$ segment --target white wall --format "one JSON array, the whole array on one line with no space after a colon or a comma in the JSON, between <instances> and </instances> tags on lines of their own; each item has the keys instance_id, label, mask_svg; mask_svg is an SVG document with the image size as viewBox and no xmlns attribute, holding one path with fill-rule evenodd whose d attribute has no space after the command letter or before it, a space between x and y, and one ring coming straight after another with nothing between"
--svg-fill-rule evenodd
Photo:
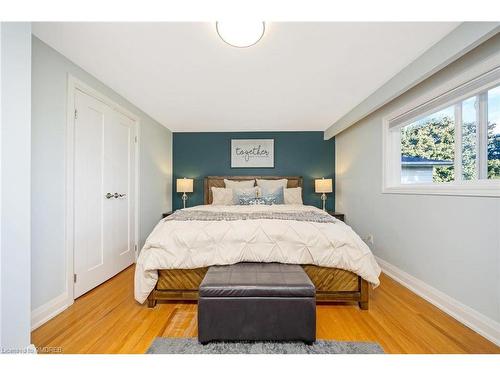
<instances>
[{"instance_id":1,"label":"white wall","mask_svg":"<svg viewBox=\"0 0 500 375\"><path fill-rule=\"evenodd\" d=\"M69 73L113 100L138 116L140 121L140 246L161 217L161 213L171 209L172 135L170 131L47 45L33 36L32 41L33 54L32 73L32 165L32 305L38 316L50 313L54 300L64 301L66 265L64 228L65 222L65 141L67 88L67 77Z\"/></svg>"},{"instance_id":2,"label":"white wall","mask_svg":"<svg viewBox=\"0 0 500 375\"><path fill-rule=\"evenodd\" d=\"M30 343L30 219L31 175L30 168L31 160L30 109L31 89L31 27L30 23L1 23L1 133L1 180L1 258L0 262L1 270L0 306L1 345L2 349L26 349Z\"/></svg>"},{"instance_id":3,"label":"white wall","mask_svg":"<svg viewBox=\"0 0 500 375\"><path fill-rule=\"evenodd\" d=\"M169 130L167 134L164 127L160 126L143 126L141 129L141 158L140 163L141 195L140 206L141 214L140 233L139 237L140 241L140 248L144 245L147 237L158 222L161 217L161 213L172 210L172 134Z\"/></svg>"},{"instance_id":4,"label":"white wall","mask_svg":"<svg viewBox=\"0 0 500 375\"><path fill-rule=\"evenodd\" d=\"M500 198L382 194L382 118L398 108L455 76L460 72L492 56L500 50L500 35L497 35L449 66L355 125L336 136L336 188L336 209L345 213L347 222L364 238L370 234L374 235L373 251L375 255L491 319L500 323Z\"/></svg>"}]
</instances>

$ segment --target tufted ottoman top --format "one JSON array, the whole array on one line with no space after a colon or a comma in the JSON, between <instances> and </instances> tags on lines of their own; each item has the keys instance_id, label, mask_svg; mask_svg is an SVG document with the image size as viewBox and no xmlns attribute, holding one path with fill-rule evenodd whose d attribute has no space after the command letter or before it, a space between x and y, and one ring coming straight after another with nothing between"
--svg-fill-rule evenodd
<instances>
[{"instance_id":1,"label":"tufted ottoman top","mask_svg":"<svg viewBox=\"0 0 500 375\"><path fill-rule=\"evenodd\" d=\"M239 263L234 265L224 266L214 266L210 267L199 288L199 296L203 297L315 297L315 287L301 266L297 265L273 263Z\"/></svg>"}]
</instances>

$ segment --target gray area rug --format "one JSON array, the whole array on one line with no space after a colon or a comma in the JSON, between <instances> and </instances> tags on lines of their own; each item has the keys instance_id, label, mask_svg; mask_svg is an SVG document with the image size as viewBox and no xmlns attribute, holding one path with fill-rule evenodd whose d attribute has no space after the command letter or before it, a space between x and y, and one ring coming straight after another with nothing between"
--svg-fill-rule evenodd
<instances>
[{"instance_id":1,"label":"gray area rug","mask_svg":"<svg viewBox=\"0 0 500 375\"><path fill-rule=\"evenodd\" d=\"M157 337L148 350L146 354L384 354L383 350L377 343L357 342L348 342L317 340L313 345L309 345L299 342L286 342L282 343L276 342L217 342L201 345L196 338L185 339L165 338Z\"/></svg>"}]
</instances>

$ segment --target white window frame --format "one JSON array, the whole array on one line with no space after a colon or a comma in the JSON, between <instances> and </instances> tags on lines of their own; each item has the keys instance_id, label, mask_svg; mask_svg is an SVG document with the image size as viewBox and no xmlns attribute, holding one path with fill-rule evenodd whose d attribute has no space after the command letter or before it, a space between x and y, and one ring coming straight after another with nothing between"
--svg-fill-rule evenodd
<instances>
[{"instance_id":1,"label":"white window frame","mask_svg":"<svg viewBox=\"0 0 500 375\"><path fill-rule=\"evenodd\" d=\"M478 121L478 148L484 151L487 147L487 118L488 114L487 97L483 92L500 85L500 65L492 69L472 79L470 77L472 72L468 72L469 78L461 84L450 87L453 83L446 84L428 94L417 99L408 105L392 113L383 119L383 179L382 193L407 194L454 195L500 197L500 180L489 180L484 178L487 174L487 158L486 153L478 153L477 163L478 177L484 179L470 180L462 180L462 167L461 126L456 126L455 141L455 181L444 183L423 183L401 184L401 132L397 130L425 116L455 105L455 115L457 123L461 123L461 101L480 94L477 111ZM467 78L465 74L462 79Z\"/></svg>"}]
</instances>

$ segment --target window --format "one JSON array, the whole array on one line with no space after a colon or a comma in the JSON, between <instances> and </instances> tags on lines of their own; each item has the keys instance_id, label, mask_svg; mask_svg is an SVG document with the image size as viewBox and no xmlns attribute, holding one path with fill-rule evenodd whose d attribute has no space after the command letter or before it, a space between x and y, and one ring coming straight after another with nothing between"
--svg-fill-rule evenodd
<instances>
[{"instance_id":1,"label":"window","mask_svg":"<svg viewBox=\"0 0 500 375\"><path fill-rule=\"evenodd\" d=\"M384 192L409 193L456 194L500 196L500 67L442 95L389 119L384 121Z\"/></svg>"},{"instance_id":2,"label":"window","mask_svg":"<svg viewBox=\"0 0 500 375\"><path fill-rule=\"evenodd\" d=\"M454 173L455 124L454 111L454 107L452 106L422 118L401 128L401 182L405 184L410 183L415 183L450 182L455 180Z\"/></svg>"},{"instance_id":3,"label":"window","mask_svg":"<svg viewBox=\"0 0 500 375\"><path fill-rule=\"evenodd\" d=\"M488 118L487 153L487 163L488 167L487 171L489 179L500 179L500 86L488 91Z\"/></svg>"}]
</instances>

